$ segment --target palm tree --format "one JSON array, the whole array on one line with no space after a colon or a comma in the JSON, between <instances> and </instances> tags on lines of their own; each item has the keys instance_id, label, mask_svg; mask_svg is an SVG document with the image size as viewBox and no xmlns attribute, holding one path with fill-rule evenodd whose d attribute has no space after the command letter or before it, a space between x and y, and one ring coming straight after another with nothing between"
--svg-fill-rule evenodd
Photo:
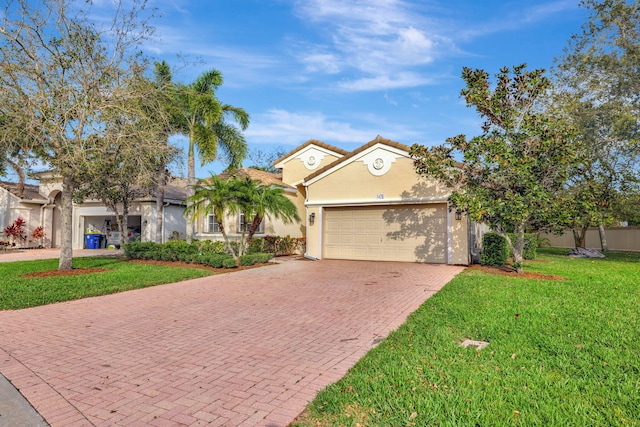
<instances>
[{"instance_id":1,"label":"palm tree","mask_svg":"<svg viewBox=\"0 0 640 427\"><path fill-rule=\"evenodd\" d=\"M237 185L231 179L222 179L213 174L210 178L198 180L198 184L194 187L194 194L187 198L188 205L185 210L185 214L195 218L208 215L213 214L218 222L220 231L223 236L228 252L236 258L224 225L224 218L228 215L236 215L239 209L237 200L238 198Z\"/></svg>"},{"instance_id":2,"label":"palm tree","mask_svg":"<svg viewBox=\"0 0 640 427\"><path fill-rule=\"evenodd\" d=\"M248 233L246 237L246 244L248 245L265 217L280 219L286 224L292 223L294 221L300 221L296 206L290 199L286 197L283 188L275 186L257 185L252 195L253 201L253 219Z\"/></svg>"},{"instance_id":3,"label":"palm tree","mask_svg":"<svg viewBox=\"0 0 640 427\"><path fill-rule=\"evenodd\" d=\"M199 180L199 184L195 186L194 194L187 199L189 203L185 213L198 217L212 214L216 217L228 251L239 265L239 258L249 245L265 216L268 216L281 219L286 223L300 220L295 204L284 195L284 191L281 187L263 185L248 177L241 178L233 175L227 179L223 179L213 174L208 180ZM248 232L245 236L245 229L241 229L241 238L236 248L232 246L224 224L224 219L229 216L234 216L241 212L252 221Z\"/></svg>"},{"instance_id":4,"label":"palm tree","mask_svg":"<svg viewBox=\"0 0 640 427\"><path fill-rule=\"evenodd\" d=\"M223 156L228 162L231 169L239 167L247 152L247 145L241 130L246 130L249 123L249 116L244 109L221 103L216 96L216 90L223 82L222 74L215 69L204 73L191 84L178 86L177 97L181 109L183 121L180 132L189 136L189 142L187 158L188 164L188 174L189 196L192 196L195 183L195 151L197 147L202 166L218 158L218 149L222 150ZM187 241L191 241L193 234L193 223L191 218L187 216ZM230 118L238 124L240 128L226 121Z\"/></svg>"}]
</instances>

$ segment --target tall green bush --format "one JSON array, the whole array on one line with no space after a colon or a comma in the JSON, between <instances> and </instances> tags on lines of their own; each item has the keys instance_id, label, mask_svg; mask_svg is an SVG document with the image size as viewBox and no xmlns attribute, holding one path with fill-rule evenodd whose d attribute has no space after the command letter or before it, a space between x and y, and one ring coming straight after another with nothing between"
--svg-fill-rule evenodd
<instances>
[{"instance_id":1,"label":"tall green bush","mask_svg":"<svg viewBox=\"0 0 640 427\"><path fill-rule=\"evenodd\" d=\"M505 238L495 233L485 233L483 237L483 247L480 259L480 264L487 266L503 266L507 261L509 254L508 246Z\"/></svg>"}]
</instances>

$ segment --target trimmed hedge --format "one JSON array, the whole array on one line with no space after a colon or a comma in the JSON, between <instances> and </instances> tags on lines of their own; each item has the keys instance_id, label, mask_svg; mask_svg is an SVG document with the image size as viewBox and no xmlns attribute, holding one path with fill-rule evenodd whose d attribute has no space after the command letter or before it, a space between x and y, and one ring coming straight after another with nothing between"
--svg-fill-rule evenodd
<instances>
[{"instance_id":1,"label":"trimmed hedge","mask_svg":"<svg viewBox=\"0 0 640 427\"><path fill-rule=\"evenodd\" d=\"M275 253L279 255L290 255L303 252L306 246L306 241L304 237L298 238L292 237L288 235L286 236L269 235L262 238L253 238L249 247L249 253Z\"/></svg>"},{"instance_id":2,"label":"trimmed hedge","mask_svg":"<svg viewBox=\"0 0 640 427\"><path fill-rule=\"evenodd\" d=\"M198 241L189 244L184 241L170 241L164 244L160 244L152 242L141 242L137 241L128 243L124 245L124 253L127 258L132 259L139 259L165 261L180 261L190 263L205 265L216 268L232 268L236 267L236 263L233 257L224 252L224 242ZM268 262L273 256L273 254L267 253L255 253L240 257L240 266L247 266Z\"/></svg>"},{"instance_id":3,"label":"trimmed hedge","mask_svg":"<svg viewBox=\"0 0 640 427\"><path fill-rule=\"evenodd\" d=\"M480 259L480 264L486 266L503 266L506 262L509 256L509 249L505 238L496 233L490 233L485 233L483 237L483 247Z\"/></svg>"}]
</instances>

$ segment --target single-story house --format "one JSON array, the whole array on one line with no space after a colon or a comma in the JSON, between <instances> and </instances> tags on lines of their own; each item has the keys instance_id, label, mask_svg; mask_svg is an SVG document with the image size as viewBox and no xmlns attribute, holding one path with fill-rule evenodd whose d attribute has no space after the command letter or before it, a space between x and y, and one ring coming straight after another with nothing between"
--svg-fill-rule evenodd
<instances>
[{"instance_id":1,"label":"single-story house","mask_svg":"<svg viewBox=\"0 0 640 427\"><path fill-rule=\"evenodd\" d=\"M242 178L249 178L263 185L281 187L284 191L284 195L294 203L301 217L304 212L304 198L297 188L283 182L281 174L273 173L251 168L241 168L231 172L225 172L217 176L227 178L232 175ZM267 215L263 220L257 232L254 237L258 238L268 235L289 236L298 238L305 236L304 223L292 223L286 224L281 220L272 218ZM219 225L220 219L212 214L195 218L195 239L223 240ZM251 221L246 219L244 213L239 213L222 219L228 237L232 240L240 240L243 230L247 232L251 225Z\"/></svg>"},{"instance_id":2,"label":"single-story house","mask_svg":"<svg viewBox=\"0 0 640 427\"><path fill-rule=\"evenodd\" d=\"M24 192L20 198L16 183L0 182L0 225L3 229L21 216L26 222L26 231L29 236L37 226L43 226L46 235L42 245L46 247L59 247L61 240L61 198L62 182L60 177L50 172L33 173L33 178L39 181L38 185L26 184ZM179 178L171 178L165 189L164 203L159 213L157 209L155 196L149 195L136 199L129 210L128 226L135 234L139 233L142 241L155 241L157 219L160 214L162 225L162 242L166 241L176 236L184 238L186 231L186 222L183 214L187 189L186 180ZM85 245L84 233L88 229L95 229L106 235L113 231L117 231L117 222L114 213L97 200L88 200L82 203L74 203L72 218L72 249L82 249Z\"/></svg>"},{"instance_id":3,"label":"single-story house","mask_svg":"<svg viewBox=\"0 0 640 427\"><path fill-rule=\"evenodd\" d=\"M282 173L275 174L254 169L238 169L234 174L243 177L247 176L266 185L276 185L285 189L285 194L297 205L301 223L288 225L266 218L256 237L271 235L306 237L306 257L314 259L330 258L338 259L419 262L468 265L470 261L470 248L476 247L474 226L463 213L453 211L448 204L449 189L436 181L417 175L407 146L379 136L351 153L314 139L310 140L276 160L273 165ZM198 218L196 224L196 237L217 240L222 238L218 225L218 219L211 215L206 218ZM241 213L236 216L223 219L227 231L232 238L238 238L246 224Z\"/></svg>"},{"instance_id":4,"label":"single-story house","mask_svg":"<svg viewBox=\"0 0 640 427\"><path fill-rule=\"evenodd\" d=\"M422 262L466 265L470 263L470 250L476 246L471 224L463 213L453 211L448 204L450 189L435 180L422 177L416 174L408 146L378 136L371 141L350 153L316 140L310 140L275 161L274 165L281 170L283 183L296 188L304 202L304 211L300 212L306 234L306 256L315 259L329 258L334 259Z\"/></svg>"}]
</instances>

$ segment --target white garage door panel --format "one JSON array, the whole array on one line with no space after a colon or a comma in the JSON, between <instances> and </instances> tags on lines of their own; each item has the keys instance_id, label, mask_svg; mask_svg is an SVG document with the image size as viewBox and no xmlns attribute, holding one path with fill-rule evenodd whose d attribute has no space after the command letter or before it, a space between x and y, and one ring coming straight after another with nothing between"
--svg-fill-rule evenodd
<instances>
[{"instance_id":1,"label":"white garage door panel","mask_svg":"<svg viewBox=\"0 0 640 427\"><path fill-rule=\"evenodd\" d=\"M374 207L326 208L323 215L324 221L323 254L324 258L345 259L447 263L447 215L446 204L432 204L426 205Z\"/></svg>"}]
</instances>

